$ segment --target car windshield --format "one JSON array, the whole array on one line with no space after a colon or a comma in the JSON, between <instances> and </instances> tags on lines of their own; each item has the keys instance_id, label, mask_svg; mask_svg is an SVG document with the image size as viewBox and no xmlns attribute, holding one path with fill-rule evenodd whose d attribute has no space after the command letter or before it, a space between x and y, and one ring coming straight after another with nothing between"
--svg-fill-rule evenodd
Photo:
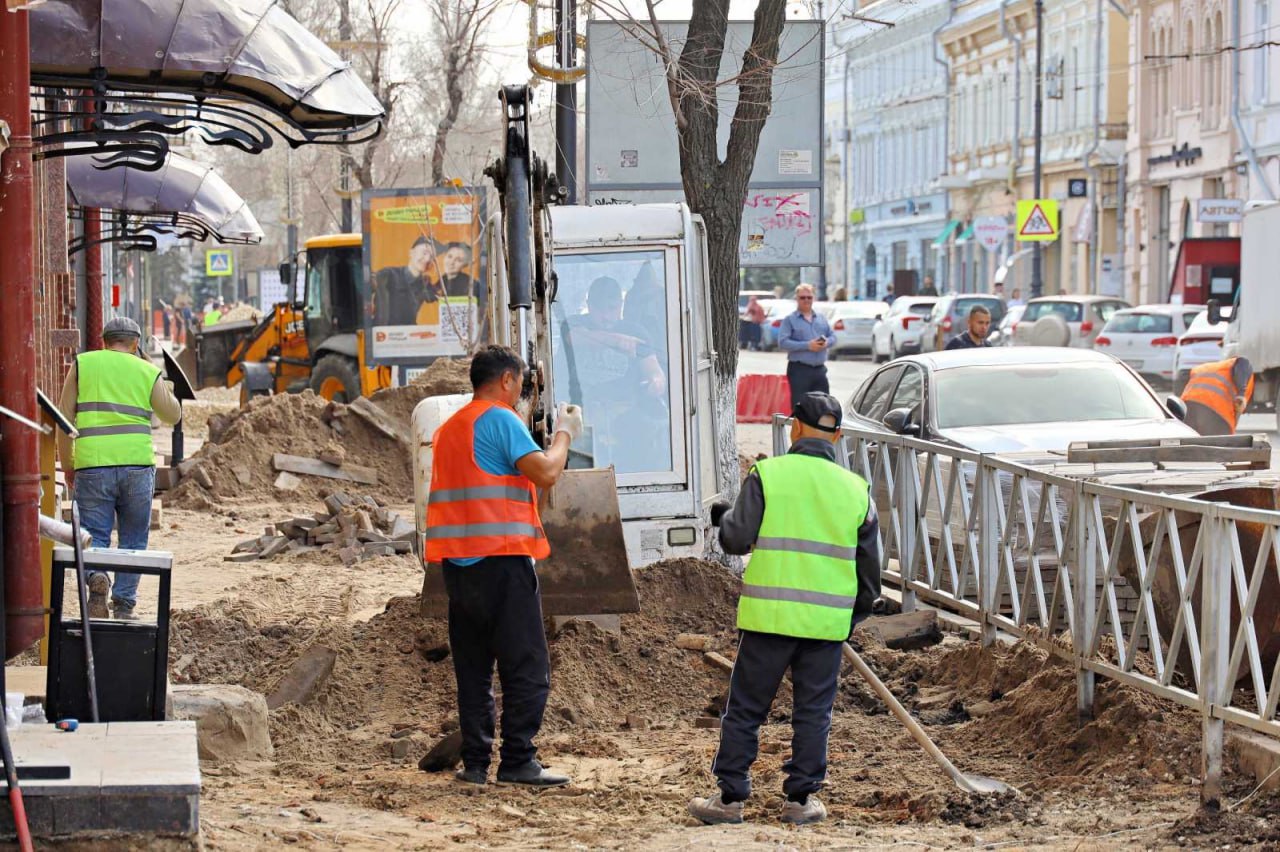
<instances>
[{"instance_id":1,"label":"car windshield","mask_svg":"<svg viewBox=\"0 0 1280 852\"><path fill-rule=\"evenodd\" d=\"M1052 314L1060 316L1065 322L1081 322L1082 310L1082 304L1078 302L1058 301L1043 301L1027 304L1022 321L1031 322Z\"/></svg>"},{"instance_id":2,"label":"car windshield","mask_svg":"<svg viewBox=\"0 0 1280 852\"><path fill-rule=\"evenodd\" d=\"M985 307L991 314L994 322L998 323L1003 318L1005 311L1005 305L999 298L991 297L970 298L961 297L956 300L950 311L952 315L961 318L967 318L971 310L977 306Z\"/></svg>"},{"instance_id":3,"label":"car windshield","mask_svg":"<svg viewBox=\"0 0 1280 852\"><path fill-rule=\"evenodd\" d=\"M934 302L925 302L923 303L914 303L909 305L906 312L916 315L923 316L927 316L932 312Z\"/></svg>"},{"instance_id":4,"label":"car windshield","mask_svg":"<svg viewBox=\"0 0 1280 852\"><path fill-rule=\"evenodd\" d=\"M1129 312L1116 312L1108 322L1105 328L1105 332L1116 333L1128 333L1145 334L1168 333L1172 331L1172 316L1168 314Z\"/></svg>"},{"instance_id":5,"label":"car windshield","mask_svg":"<svg viewBox=\"0 0 1280 852\"><path fill-rule=\"evenodd\" d=\"M1164 419L1166 415L1158 403L1133 375L1118 365L1109 363L1069 364L986 365L940 370L935 375L935 416L939 429L1057 422L1135 419Z\"/></svg>"},{"instance_id":6,"label":"car windshield","mask_svg":"<svg viewBox=\"0 0 1280 852\"><path fill-rule=\"evenodd\" d=\"M888 306L882 302L863 301L861 302L841 302L833 303L834 309L834 316L838 318L869 318L884 314L888 310Z\"/></svg>"},{"instance_id":7,"label":"car windshield","mask_svg":"<svg viewBox=\"0 0 1280 852\"><path fill-rule=\"evenodd\" d=\"M796 302L788 299L778 299L772 301L766 308L766 316L770 318L775 318L789 315L796 310Z\"/></svg>"}]
</instances>

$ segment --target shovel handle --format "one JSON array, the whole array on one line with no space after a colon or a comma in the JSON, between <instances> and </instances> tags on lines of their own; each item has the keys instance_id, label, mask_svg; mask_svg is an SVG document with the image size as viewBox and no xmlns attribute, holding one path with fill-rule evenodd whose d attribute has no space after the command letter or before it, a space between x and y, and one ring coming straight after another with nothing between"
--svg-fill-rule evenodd
<instances>
[{"instance_id":1,"label":"shovel handle","mask_svg":"<svg viewBox=\"0 0 1280 852\"><path fill-rule=\"evenodd\" d=\"M924 730L848 643L843 643L843 656L904 725L916 741L952 779L960 787L967 790L971 787L963 775L929 737Z\"/></svg>"}]
</instances>

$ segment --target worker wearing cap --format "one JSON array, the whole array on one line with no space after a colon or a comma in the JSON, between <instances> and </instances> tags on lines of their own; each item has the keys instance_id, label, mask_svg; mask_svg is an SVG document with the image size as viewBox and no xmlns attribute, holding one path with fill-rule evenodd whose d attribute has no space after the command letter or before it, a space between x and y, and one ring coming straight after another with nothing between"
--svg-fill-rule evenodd
<instances>
[{"instance_id":1,"label":"worker wearing cap","mask_svg":"<svg viewBox=\"0 0 1280 852\"><path fill-rule=\"evenodd\" d=\"M1254 377L1250 361L1242 357L1235 357L1196 366L1191 370L1188 382L1180 395L1187 408L1186 422L1201 435L1210 436L1231 435L1235 433L1239 417L1247 407L1254 391Z\"/></svg>"},{"instance_id":2,"label":"worker wearing cap","mask_svg":"<svg viewBox=\"0 0 1280 852\"><path fill-rule=\"evenodd\" d=\"M515 410L525 385L525 363L512 349L490 345L475 355L469 368L474 398L439 427L433 438L433 461L426 517L425 562L440 564L448 600L449 641L456 679L463 766L456 776L461 782L486 785L494 738L495 708L491 677L496 662L503 695L502 740L497 778L500 783L559 787L570 778L547 771L538 761L533 740L540 728L549 691L549 659L534 561L551 555L538 513L536 487L551 488L565 468L570 443L582 434L582 416L579 407L560 404L549 450L542 451Z\"/></svg>"},{"instance_id":3,"label":"worker wearing cap","mask_svg":"<svg viewBox=\"0 0 1280 852\"><path fill-rule=\"evenodd\" d=\"M118 520L118 547L142 551L147 548L155 480L155 459L151 433L153 416L171 426L182 418L181 406L168 382L160 379L161 370L137 353L142 333L137 323L125 317L114 317L103 326L104 349L78 354L65 380L60 401L61 411L73 412L78 436L74 440L59 432L58 449L67 483L80 510L82 526L91 534L94 547L111 547L111 532ZM110 595L116 619L133 619L139 575L117 572L113 585L106 573L94 572L88 576L90 618L109 618L107 599Z\"/></svg>"},{"instance_id":4,"label":"worker wearing cap","mask_svg":"<svg viewBox=\"0 0 1280 852\"><path fill-rule=\"evenodd\" d=\"M735 505L719 503L712 507L712 522L719 525L719 540L726 553L752 554L745 573L738 608L739 645L721 725L720 745L711 769L718 779L719 793L691 800L688 810L704 823L740 823L751 786L749 771L757 755L759 728L766 720L780 682L789 668L793 685L792 756L785 764L783 821L802 825L825 819L826 809L816 796L826 777L828 738L844 642L856 621L870 614L880 591L880 554L877 519L867 482L836 462L842 408L831 395L811 391L794 405L790 450L786 455L757 462L744 482Z\"/></svg>"}]
</instances>

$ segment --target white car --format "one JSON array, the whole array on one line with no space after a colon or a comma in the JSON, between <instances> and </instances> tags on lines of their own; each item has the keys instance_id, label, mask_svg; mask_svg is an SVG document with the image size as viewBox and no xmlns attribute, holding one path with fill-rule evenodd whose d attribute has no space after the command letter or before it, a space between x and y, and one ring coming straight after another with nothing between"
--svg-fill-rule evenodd
<instances>
[{"instance_id":1,"label":"white car","mask_svg":"<svg viewBox=\"0 0 1280 852\"><path fill-rule=\"evenodd\" d=\"M894 301L873 327L871 345L872 361L877 362L920 351L922 333L927 319L939 297L900 296Z\"/></svg>"},{"instance_id":2,"label":"white car","mask_svg":"<svg viewBox=\"0 0 1280 852\"><path fill-rule=\"evenodd\" d=\"M842 354L856 352L870 352L872 347L872 332L878 318L888 312L890 307L887 303L879 301L842 301L828 303L824 313L831 325L835 340L830 356L835 358Z\"/></svg>"},{"instance_id":3,"label":"white car","mask_svg":"<svg viewBox=\"0 0 1280 852\"><path fill-rule=\"evenodd\" d=\"M1224 337L1231 314L1231 306L1222 306L1221 311L1222 321L1216 324L1209 323L1207 312L1199 313L1179 339L1175 349L1173 370L1174 391L1180 393L1189 379L1190 370L1199 365L1224 359Z\"/></svg>"},{"instance_id":4,"label":"white car","mask_svg":"<svg viewBox=\"0 0 1280 852\"><path fill-rule=\"evenodd\" d=\"M1179 339L1205 307L1197 305L1156 304L1118 310L1112 315L1094 341L1094 349L1116 356L1150 382L1166 387L1173 384L1175 353Z\"/></svg>"}]
</instances>

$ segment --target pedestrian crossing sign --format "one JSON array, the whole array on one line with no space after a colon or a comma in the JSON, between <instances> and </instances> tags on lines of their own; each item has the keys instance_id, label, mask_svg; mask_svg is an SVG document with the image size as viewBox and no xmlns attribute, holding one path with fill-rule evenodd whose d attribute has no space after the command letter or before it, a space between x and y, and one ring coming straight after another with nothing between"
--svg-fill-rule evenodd
<instances>
[{"instance_id":1,"label":"pedestrian crossing sign","mask_svg":"<svg viewBox=\"0 0 1280 852\"><path fill-rule=\"evenodd\" d=\"M232 251L223 249L206 250L206 277L230 277L233 273Z\"/></svg>"},{"instance_id":2,"label":"pedestrian crossing sign","mask_svg":"<svg viewBox=\"0 0 1280 852\"><path fill-rule=\"evenodd\" d=\"M1058 238L1059 224L1058 202L1053 199L1032 199L1017 201L1016 240L1021 241L1053 241Z\"/></svg>"}]
</instances>

